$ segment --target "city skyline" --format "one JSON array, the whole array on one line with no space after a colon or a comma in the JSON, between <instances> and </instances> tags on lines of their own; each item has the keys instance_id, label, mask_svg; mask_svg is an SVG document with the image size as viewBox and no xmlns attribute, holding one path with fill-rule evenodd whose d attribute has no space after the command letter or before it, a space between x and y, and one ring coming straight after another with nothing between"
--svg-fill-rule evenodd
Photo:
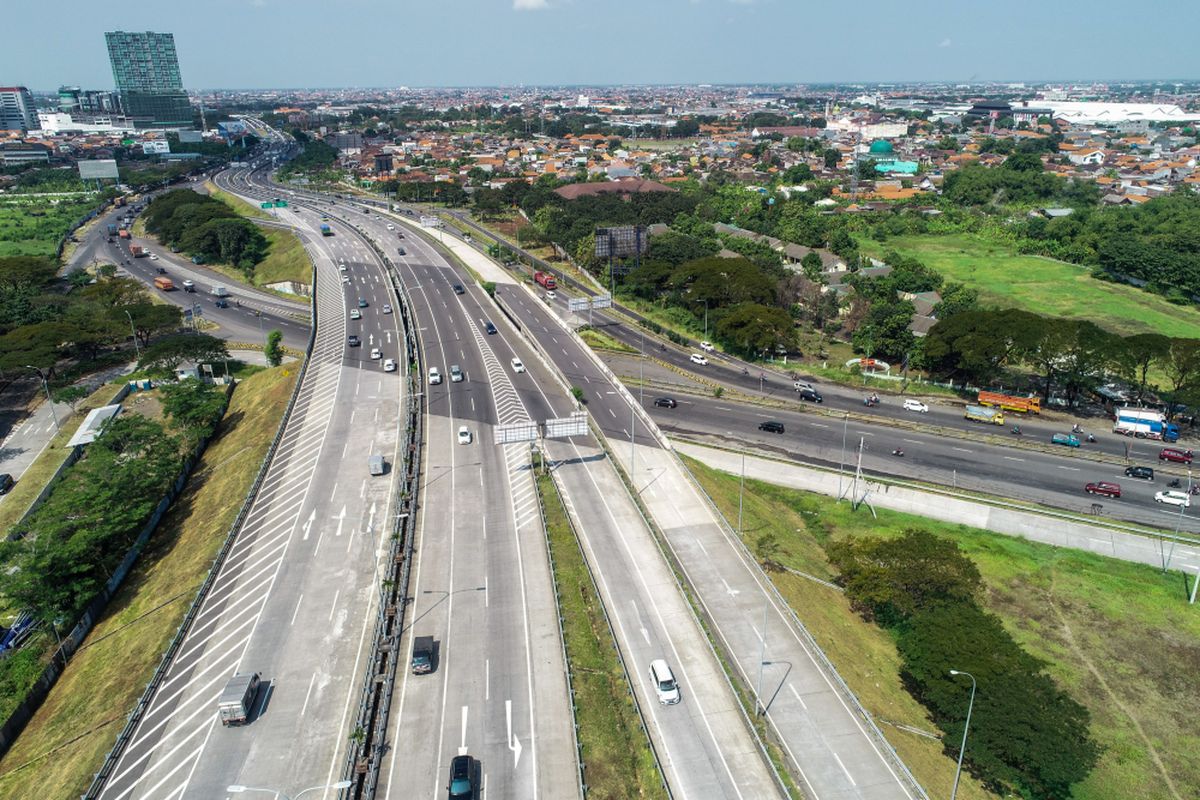
<instances>
[{"instance_id":1,"label":"city skyline","mask_svg":"<svg viewBox=\"0 0 1200 800\"><path fill-rule=\"evenodd\" d=\"M18 37L6 51L12 60L0 66L5 82L46 93L63 84L110 85L103 30L174 32L188 89L666 85L681 84L966 83L1189 80L1200 74L1200 54L1163 45L1157 25L1130 25L1116 0L1062 3L1049 8L1024 0L999 8L974 8L968 16L952 0L932 0L918 8L902 8L882 0L865 0L854 7L800 7L773 0L659 0L648 5L616 0L603 5L585 0L465 0L399 11L382 0L357 0L350 11L330 14L328 6L308 0L218 0L215 13L200 16L160 5L134 11L109 10L90 25L91 6L72 0L54 7L25 3L9 12L13 30L56 30L52 44L34 36ZM1144 5L1142 19L1171 19L1179 4L1153 0ZM1098 52L1099 42L1119 41L1121 46Z\"/></svg>"}]
</instances>

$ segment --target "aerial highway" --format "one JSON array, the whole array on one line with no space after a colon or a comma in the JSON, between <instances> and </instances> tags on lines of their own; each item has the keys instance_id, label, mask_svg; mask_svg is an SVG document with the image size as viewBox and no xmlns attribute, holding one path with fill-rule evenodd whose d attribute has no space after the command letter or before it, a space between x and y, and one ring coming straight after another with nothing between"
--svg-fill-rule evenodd
<instances>
[{"instance_id":1,"label":"aerial highway","mask_svg":"<svg viewBox=\"0 0 1200 800\"><path fill-rule=\"evenodd\" d=\"M908 797L910 789L898 775L894 759L888 760L880 735L870 733L816 661L805 652L806 646L799 637L784 635L793 625L785 610L771 602L771 628L778 626L779 655L798 665L791 679L792 688L771 707L768 717L809 786L819 796L838 796L839 792L858 792L847 796L878 797ZM644 425L622 394L580 344L566 333L552 317L549 307L517 284L499 284L495 292L514 319L533 338L569 384L583 388L590 414L619 452L631 438L640 446L657 447L655 434ZM705 604L717 614L712 619L736 660L742 679L752 683L758 652L754 620L762 617L766 588L755 568L744 562L713 519L703 523L703 534L714 550L705 550L705 561L725 563L730 567L719 579L695 586ZM743 749L721 750L717 760L704 755L706 744L694 735L687 748L680 748L673 776L689 769L688 759L713 767L714 774L733 769L744 770L748 760ZM713 796L757 796L740 777L730 780L728 774L718 783L709 783L707 792L720 792ZM635 603L633 620L643 623L652 618L653 601ZM605 516L597 504L578 516L589 521ZM818 726L805 703L822 711L822 726ZM707 692L698 692L697 703L702 718L708 717L702 706ZM718 730L731 731L732 718L724 718ZM669 627L668 619L658 618L658 625ZM603 495L594 483L591 496ZM697 719L687 727L702 729ZM636 587L639 579L632 577L628 585ZM698 654L691 653L683 659L687 663ZM620 539L611 543L620 552ZM828 735L818 732L823 725Z\"/></svg>"},{"instance_id":2,"label":"aerial highway","mask_svg":"<svg viewBox=\"0 0 1200 800\"><path fill-rule=\"evenodd\" d=\"M293 411L261 487L225 563L102 790L103 798L223 798L227 785L276 786L294 790L338 781L360 688L360 666L378 595L377 561L388 533L393 469L380 477L368 474L368 455L377 454L396 465L401 382L381 366L384 359L399 357L395 315L383 311L389 299L381 266L367 246L348 237L308 236L317 264L317 334ZM260 673L263 682L250 711L250 726L225 728L218 722L217 699L234 673ZM353 323L347 315L361 297L369 304ZM358 334L369 346L348 348L348 330ZM350 282L342 283L338 262L345 261ZM311 235L316 227L298 220L301 230Z\"/></svg>"},{"instance_id":3,"label":"aerial highway","mask_svg":"<svg viewBox=\"0 0 1200 800\"><path fill-rule=\"evenodd\" d=\"M603 589L617 598L608 613L616 620L633 679L670 784L681 797L776 797L778 790L759 748L755 745L720 668L648 534L635 535L644 524L611 468L602 469L602 455L594 445L576 441L559 443L551 451L597 565ZM436 325L424 325L426 338L433 327L440 346L431 352L470 359L461 342L473 335L483 354L483 372L474 366L465 368L472 385L487 380L498 397L507 396L509 383L532 419L566 415L574 407L569 397L502 313L410 230L403 241L398 237L406 228L376 215L364 216L357 222L379 242L392 242L415 304L420 305L422 295L429 295ZM670 656L690 698L685 706L660 707L645 670L653 657ZM419 685L425 678L410 675L402 692L398 740L411 740L431 715ZM471 585L447 597L424 589L412 593L416 604L427 602L436 610L454 597L457 603L473 604ZM413 754L396 752L396 772L419 770L431 759L419 750ZM432 542L422 548L419 580L438 567ZM526 574L545 557L539 549L536 558L526 551ZM511 743L505 752L503 736L498 744L501 759L514 758ZM521 358L526 372L511 373L511 358ZM462 735L459 719L449 722L456 744ZM434 466L426 480L449 482ZM606 381L593 387L597 397L613 388ZM456 304L467 308L467 318L458 323ZM430 410L436 417L440 395L433 393ZM332 213L346 213L344 202L325 209ZM459 697L471 690L451 686L448 692ZM496 786L489 771L487 786L490 794ZM476 639L489 627L474 627ZM453 283L463 285L463 295L454 292ZM460 461L451 474L465 471ZM425 500L426 511L438 504ZM405 247L407 255L400 258L398 248ZM490 321L497 333L486 333ZM505 403L498 404L502 421ZM357 221L358 210L347 217ZM538 796L554 796L542 789Z\"/></svg>"}]
</instances>

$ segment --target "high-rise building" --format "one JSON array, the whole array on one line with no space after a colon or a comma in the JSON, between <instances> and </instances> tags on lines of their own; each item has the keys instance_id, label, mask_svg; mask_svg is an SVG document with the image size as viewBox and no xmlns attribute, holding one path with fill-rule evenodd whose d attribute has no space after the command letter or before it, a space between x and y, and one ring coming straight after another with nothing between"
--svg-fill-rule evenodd
<instances>
[{"instance_id":1,"label":"high-rise building","mask_svg":"<svg viewBox=\"0 0 1200 800\"><path fill-rule=\"evenodd\" d=\"M105 33L113 74L125 113L136 121L139 127L155 127L176 128L193 126L193 115L187 95L183 88L173 34L148 32L141 33L117 31Z\"/></svg>"},{"instance_id":2,"label":"high-rise building","mask_svg":"<svg viewBox=\"0 0 1200 800\"><path fill-rule=\"evenodd\" d=\"M17 130L23 132L40 129L36 108L31 94L26 87L0 87L0 130Z\"/></svg>"}]
</instances>

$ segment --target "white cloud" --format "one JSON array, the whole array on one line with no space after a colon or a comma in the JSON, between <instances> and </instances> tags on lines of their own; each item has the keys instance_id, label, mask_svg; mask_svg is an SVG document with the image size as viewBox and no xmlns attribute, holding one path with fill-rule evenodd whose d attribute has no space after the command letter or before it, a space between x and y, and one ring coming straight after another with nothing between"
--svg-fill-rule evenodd
<instances>
[{"instance_id":1,"label":"white cloud","mask_svg":"<svg viewBox=\"0 0 1200 800\"><path fill-rule=\"evenodd\" d=\"M549 8L549 0L513 0L513 9L519 11L526 11L543 10Z\"/></svg>"},{"instance_id":2,"label":"white cloud","mask_svg":"<svg viewBox=\"0 0 1200 800\"><path fill-rule=\"evenodd\" d=\"M952 42L950 38L944 38L938 45L938 47L943 48L947 48L951 47Z\"/></svg>"}]
</instances>

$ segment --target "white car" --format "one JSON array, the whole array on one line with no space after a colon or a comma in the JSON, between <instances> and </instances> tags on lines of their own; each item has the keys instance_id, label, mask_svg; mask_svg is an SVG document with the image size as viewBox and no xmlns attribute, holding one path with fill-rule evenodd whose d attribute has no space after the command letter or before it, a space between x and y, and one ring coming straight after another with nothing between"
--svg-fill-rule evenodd
<instances>
[{"instance_id":1,"label":"white car","mask_svg":"<svg viewBox=\"0 0 1200 800\"><path fill-rule=\"evenodd\" d=\"M693 353L690 357L691 362L700 365L708 365L708 360L705 356L701 354Z\"/></svg>"},{"instance_id":2,"label":"white car","mask_svg":"<svg viewBox=\"0 0 1200 800\"><path fill-rule=\"evenodd\" d=\"M1190 507L1190 494L1186 492L1174 490L1164 490L1156 493L1155 498L1156 502L1180 506L1185 508Z\"/></svg>"},{"instance_id":3,"label":"white car","mask_svg":"<svg viewBox=\"0 0 1200 800\"><path fill-rule=\"evenodd\" d=\"M392 308L389 303L382 306L382 314L392 314Z\"/></svg>"},{"instance_id":4,"label":"white car","mask_svg":"<svg viewBox=\"0 0 1200 800\"><path fill-rule=\"evenodd\" d=\"M350 319L357 320L361 319L361 312L356 308L350 310Z\"/></svg>"},{"instance_id":5,"label":"white car","mask_svg":"<svg viewBox=\"0 0 1200 800\"><path fill-rule=\"evenodd\" d=\"M155 261L159 260L159 257L155 254L149 254L149 256L150 260Z\"/></svg>"},{"instance_id":6,"label":"white car","mask_svg":"<svg viewBox=\"0 0 1200 800\"><path fill-rule=\"evenodd\" d=\"M387 230L392 231L396 230L395 229L395 225L391 223L387 223Z\"/></svg>"},{"instance_id":7,"label":"white car","mask_svg":"<svg viewBox=\"0 0 1200 800\"><path fill-rule=\"evenodd\" d=\"M382 365L385 372L391 372L396 371L396 364L394 360L389 358L384 360Z\"/></svg>"},{"instance_id":8,"label":"white car","mask_svg":"<svg viewBox=\"0 0 1200 800\"><path fill-rule=\"evenodd\" d=\"M556 295L555 291L547 291L545 294L545 301L550 302L556 299Z\"/></svg>"},{"instance_id":9,"label":"white car","mask_svg":"<svg viewBox=\"0 0 1200 800\"><path fill-rule=\"evenodd\" d=\"M472 441L472 433L466 426L462 426L458 429L457 436L457 440L458 444L463 445L470 444Z\"/></svg>"},{"instance_id":10,"label":"white car","mask_svg":"<svg viewBox=\"0 0 1200 800\"><path fill-rule=\"evenodd\" d=\"M439 385L442 381L442 376L437 367L431 367L428 372L428 381L429 385Z\"/></svg>"},{"instance_id":11,"label":"white car","mask_svg":"<svg viewBox=\"0 0 1200 800\"><path fill-rule=\"evenodd\" d=\"M700 341L700 348L707 352L714 352L715 348L710 342L706 341Z\"/></svg>"},{"instance_id":12,"label":"white car","mask_svg":"<svg viewBox=\"0 0 1200 800\"><path fill-rule=\"evenodd\" d=\"M518 357L512 358L510 363L512 368L515 373L520 374L526 372L525 367L522 361Z\"/></svg>"},{"instance_id":13,"label":"white car","mask_svg":"<svg viewBox=\"0 0 1200 800\"><path fill-rule=\"evenodd\" d=\"M380 348L373 348L370 352L370 358L373 360L377 360L382 358L382 354Z\"/></svg>"},{"instance_id":14,"label":"white car","mask_svg":"<svg viewBox=\"0 0 1200 800\"><path fill-rule=\"evenodd\" d=\"M342 282L345 284L350 284L351 280L349 276L343 274L342 278Z\"/></svg>"},{"instance_id":15,"label":"white car","mask_svg":"<svg viewBox=\"0 0 1200 800\"><path fill-rule=\"evenodd\" d=\"M913 399L905 399L903 405L904 410L908 411L912 411L920 413L928 413L928 405L920 401Z\"/></svg>"},{"instance_id":16,"label":"white car","mask_svg":"<svg viewBox=\"0 0 1200 800\"><path fill-rule=\"evenodd\" d=\"M341 263L340 265L339 263L339 270L342 272L346 272L347 268L345 264Z\"/></svg>"}]
</instances>

